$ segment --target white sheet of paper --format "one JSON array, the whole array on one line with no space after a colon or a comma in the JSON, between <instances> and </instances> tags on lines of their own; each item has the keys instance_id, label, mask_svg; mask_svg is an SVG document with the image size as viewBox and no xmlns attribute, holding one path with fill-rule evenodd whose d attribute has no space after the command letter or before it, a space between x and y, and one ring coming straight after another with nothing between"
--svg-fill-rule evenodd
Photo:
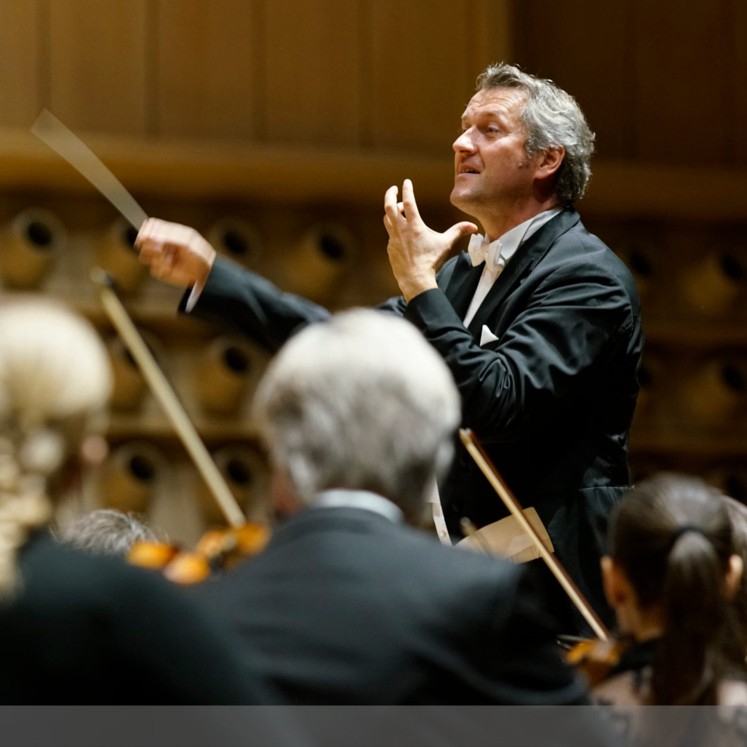
<instances>
[{"instance_id":1,"label":"white sheet of paper","mask_svg":"<svg viewBox=\"0 0 747 747\"><path fill-rule=\"evenodd\" d=\"M540 551L515 517L511 515L498 521L482 527L469 536L459 541L457 546L483 553L505 557L516 563L524 563L540 557ZM545 527L533 506L524 509L524 514L540 537L544 545L550 552L554 552L554 547Z\"/></svg>"}]
</instances>

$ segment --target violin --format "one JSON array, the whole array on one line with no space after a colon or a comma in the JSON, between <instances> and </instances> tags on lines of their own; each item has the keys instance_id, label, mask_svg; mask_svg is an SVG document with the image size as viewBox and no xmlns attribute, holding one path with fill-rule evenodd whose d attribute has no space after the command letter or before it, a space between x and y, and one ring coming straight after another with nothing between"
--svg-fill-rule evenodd
<instances>
[{"instance_id":1,"label":"violin","mask_svg":"<svg viewBox=\"0 0 747 747\"><path fill-rule=\"evenodd\" d=\"M180 402L131 319L115 291L113 279L101 269L95 267L90 276L97 287L102 305L127 347L156 398L159 402L217 502L229 525L226 529L210 529L202 536L194 550L188 551L176 545L154 541L135 542L128 555L128 561L136 565L162 571L165 577L175 582L188 584L201 582L215 571L229 568L241 559L256 554L262 550L269 539L270 531L267 525L247 522L239 505Z\"/></svg>"},{"instance_id":2,"label":"violin","mask_svg":"<svg viewBox=\"0 0 747 747\"><path fill-rule=\"evenodd\" d=\"M608 679L632 643L620 638L598 639L588 639L575 636L560 636L558 642L564 650L564 658L567 663L572 666L583 675L589 687L592 688Z\"/></svg>"},{"instance_id":3,"label":"violin","mask_svg":"<svg viewBox=\"0 0 747 747\"><path fill-rule=\"evenodd\" d=\"M459 434L464 446L509 510L532 540L545 563L564 589L571 600L598 637L589 639L573 636L559 636L559 643L565 652L565 660L584 676L591 688L605 680L619 662L629 643L613 637L583 595L555 555L549 551L534 527L528 520L521 505L505 484L475 434L469 429L460 429Z\"/></svg>"},{"instance_id":4,"label":"violin","mask_svg":"<svg viewBox=\"0 0 747 747\"><path fill-rule=\"evenodd\" d=\"M134 543L127 557L128 562L138 566L161 571L168 580L181 584L196 584L205 580L216 572L230 569L243 559L261 552L269 539L270 532L267 526L256 523L246 523L235 528L208 530L201 538L193 550L185 550L176 545L154 541L143 540Z\"/></svg>"}]
</instances>

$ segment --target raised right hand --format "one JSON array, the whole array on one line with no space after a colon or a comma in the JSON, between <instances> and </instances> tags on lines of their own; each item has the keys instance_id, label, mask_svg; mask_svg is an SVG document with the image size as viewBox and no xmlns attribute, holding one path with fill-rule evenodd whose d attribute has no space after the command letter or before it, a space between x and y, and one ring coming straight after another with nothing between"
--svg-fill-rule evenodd
<instances>
[{"instance_id":1,"label":"raised right hand","mask_svg":"<svg viewBox=\"0 0 747 747\"><path fill-rule=\"evenodd\" d=\"M210 272L217 253L204 237L191 227L154 218L148 218L143 224L135 240L135 246L139 251L139 260L149 268L152 276L178 287L203 286Z\"/></svg>"}]
</instances>

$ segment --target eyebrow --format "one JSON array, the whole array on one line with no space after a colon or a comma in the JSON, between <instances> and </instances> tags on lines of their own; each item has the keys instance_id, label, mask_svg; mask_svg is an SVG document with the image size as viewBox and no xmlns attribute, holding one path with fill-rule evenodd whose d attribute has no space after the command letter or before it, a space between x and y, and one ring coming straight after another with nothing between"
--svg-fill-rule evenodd
<instances>
[{"instance_id":1,"label":"eyebrow","mask_svg":"<svg viewBox=\"0 0 747 747\"><path fill-rule=\"evenodd\" d=\"M508 112L504 107L494 107L487 109L480 109L476 114L472 115L472 118L483 117L487 117L504 120ZM461 117L461 122L464 122L469 116L469 110L465 110Z\"/></svg>"}]
</instances>

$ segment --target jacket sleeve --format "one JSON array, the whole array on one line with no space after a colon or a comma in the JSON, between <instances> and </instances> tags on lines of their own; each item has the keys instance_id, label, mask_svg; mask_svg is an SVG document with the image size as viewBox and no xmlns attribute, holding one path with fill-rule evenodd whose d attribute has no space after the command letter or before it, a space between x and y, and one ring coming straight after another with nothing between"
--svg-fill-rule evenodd
<instances>
[{"instance_id":1,"label":"jacket sleeve","mask_svg":"<svg viewBox=\"0 0 747 747\"><path fill-rule=\"evenodd\" d=\"M195 317L235 331L250 338L256 343L270 352L276 352L288 338L307 324L326 320L331 313L325 308L301 297L284 292L265 278L224 258L217 257L207 282L190 314ZM189 290L182 298L179 310L185 314Z\"/></svg>"},{"instance_id":2,"label":"jacket sleeve","mask_svg":"<svg viewBox=\"0 0 747 747\"><path fill-rule=\"evenodd\" d=\"M465 326L442 289L428 290L409 301L405 314L437 349L450 367L462 397L464 424L491 440L508 440L520 434L571 399L585 396L584 387L600 383L597 375L616 352L622 357L638 323L628 291L615 275L584 259L571 262L558 262L552 268L530 274L523 287L511 293L490 320L494 339L482 346Z\"/></svg>"},{"instance_id":3,"label":"jacket sleeve","mask_svg":"<svg viewBox=\"0 0 747 747\"><path fill-rule=\"evenodd\" d=\"M187 313L186 308L191 291L187 291L182 297L179 308L181 312L235 331L248 337L271 353L275 352L294 334L308 324L323 321L329 318L331 313L328 309L300 296L285 292L265 278L222 257L217 257L205 287L199 296L193 309ZM395 297L377 306L378 310L402 316L406 307L402 297Z\"/></svg>"}]
</instances>

